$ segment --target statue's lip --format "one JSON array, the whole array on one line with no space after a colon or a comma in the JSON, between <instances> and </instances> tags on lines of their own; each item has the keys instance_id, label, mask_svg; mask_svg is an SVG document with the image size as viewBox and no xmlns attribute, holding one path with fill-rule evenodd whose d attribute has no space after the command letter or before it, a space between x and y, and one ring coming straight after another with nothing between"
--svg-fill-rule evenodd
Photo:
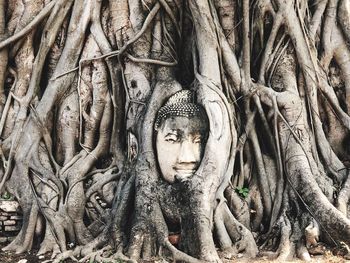
<instances>
[{"instance_id":1,"label":"statue's lip","mask_svg":"<svg viewBox=\"0 0 350 263\"><path fill-rule=\"evenodd\" d=\"M194 174L196 170L194 169L189 169L179 168L175 168L175 171L181 174Z\"/></svg>"}]
</instances>

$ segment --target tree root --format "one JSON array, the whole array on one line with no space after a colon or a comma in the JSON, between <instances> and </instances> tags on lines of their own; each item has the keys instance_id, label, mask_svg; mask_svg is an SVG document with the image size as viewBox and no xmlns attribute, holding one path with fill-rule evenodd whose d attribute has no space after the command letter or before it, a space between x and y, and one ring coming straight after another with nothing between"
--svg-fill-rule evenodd
<instances>
[{"instance_id":1,"label":"tree root","mask_svg":"<svg viewBox=\"0 0 350 263\"><path fill-rule=\"evenodd\" d=\"M90 198L90 196L96 192L100 192L98 193L102 194L102 187L110 182L114 181L119 178L120 178L121 174L121 171L117 173L110 173L100 174L103 175L103 176L101 180L96 180L94 184L87 190L85 194L86 198ZM95 175L96 176L99 174Z\"/></svg>"},{"instance_id":2,"label":"tree root","mask_svg":"<svg viewBox=\"0 0 350 263\"><path fill-rule=\"evenodd\" d=\"M39 23L50 13L52 9L55 5L56 4L56 0L54 1L52 1L44 7L38 15L25 27L23 29L7 39L0 42L0 49L2 49L7 46L11 44L27 34L36 27L38 23Z\"/></svg>"},{"instance_id":3,"label":"tree root","mask_svg":"<svg viewBox=\"0 0 350 263\"><path fill-rule=\"evenodd\" d=\"M47 253L51 252L51 258L55 258L57 255L61 253L61 251L53 235L55 235L50 231L52 231L49 226L46 229L44 239L42 243L40 244L40 248L37 254L38 256L43 255Z\"/></svg>"},{"instance_id":4,"label":"tree root","mask_svg":"<svg viewBox=\"0 0 350 263\"><path fill-rule=\"evenodd\" d=\"M75 260L107 262L117 260L133 262L162 257L185 262L221 262L222 258L255 257L258 253L257 243L267 242L261 246L269 256L284 262L295 255L308 261L321 240L342 247L350 244L350 221L347 217L350 195L350 178L345 161L349 153L344 145L350 124L349 109L350 86L349 67L349 5L347 0L294 1L282 0L240 1L124 0L112 1L44 0L26 1L16 0L0 5L0 56L3 60L0 69L0 191L5 186L18 200L23 211L23 226L14 241L4 249L20 253L30 249L35 235L45 234L38 255L51 252L55 263L68 258ZM169 96L182 89L182 85L195 91L208 116L210 131L200 166L189 180L172 185L164 185L154 149L154 123L157 112ZM337 69L337 85L328 80L329 67ZM133 146L123 142L126 134L136 134ZM239 188L249 188L245 201L235 192ZM335 124L344 126L344 131L335 134ZM223 250L218 255L217 244ZM237 145L237 131L241 137ZM125 151L130 155L127 163Z\"/></svg>"},{"instance_id":5,"label":"tree root","mask_svg":"<svg viewBox=\"0 0 350 263\"><path fill-rule=\"evenodd\" d=\"M199 260L190 256L185 253L182 252L172 245L168 239L167 238L164 242L166 246L171 252L173 256L173 260L176 261L181 261L191 263L199 263L204 261L200 260Z\"/></svg>"},{"instance_id":6,"label":"tree root","mask_svg":"<svg viewBox=\"0 0 350 263\"><path fill-rule=\"evenodd\" d=\"M236 255L238 253L243 253L247 257L254 257L258 254L258 249L255 243L252 233L247 228L234 218L226 203L222 203L216 208L214 217L215 219L215 224L217 232L217 237L222 248L225 254L230 250L231 257Z\"/></svg>"}]
</instances>

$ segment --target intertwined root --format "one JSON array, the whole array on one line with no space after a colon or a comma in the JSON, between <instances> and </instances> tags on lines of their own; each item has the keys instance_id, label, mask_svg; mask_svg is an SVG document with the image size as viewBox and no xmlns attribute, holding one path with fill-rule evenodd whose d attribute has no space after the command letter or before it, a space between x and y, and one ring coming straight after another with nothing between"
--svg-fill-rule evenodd
<instances>
[{"instance_id":1,"label":"intertwined root","mask_svg":"<svg viewBox=\"0 0 350 263\"><path fill-rule=\"evenodd\" d=\"M190 262L208 261L219 262L221 257L255 257L261 250L282 261L295 256L308 260L321 241L342 247L338 240L350 244L350 222L348 218L350 183L348 168L349 150L346 146L350 127L350 50L347 44L350 39L350 6L348 0L296 1L277 0L239 1L166 0L104 1L83 0L23 1L0 2L0 192L5 187L17 198L23 210L23 226L15 240L3 249L21 253L31 249L35 235L43 237L38 254L51 252L56 262L71 257L101 261L163 257ZM193 89L208 115L211 130L202 162L193 178L179 187L183 204L168 184L164 187L154 150L154 120L157 112L170 95L183 88ZM180 239L176 247L168 241L170 228L175 228Z\"/></svg>"}]
</instances>

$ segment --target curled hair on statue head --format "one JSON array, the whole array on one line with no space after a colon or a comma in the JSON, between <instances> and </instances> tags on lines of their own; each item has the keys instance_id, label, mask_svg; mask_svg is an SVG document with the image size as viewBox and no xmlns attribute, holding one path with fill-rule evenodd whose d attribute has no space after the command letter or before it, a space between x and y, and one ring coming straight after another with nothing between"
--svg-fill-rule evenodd
<instances>
[{"instance_id":1,"label":"curled hair on statue head","mask_svg":"<svg viewBox=\"0 0 350 263\"><path fill-rule=\"evenodd\" d=\"M154 127L157 132L164 120L170 117L189 117L187 118L195 117L199 117L206 121L207 119L204 108L199 104L196 103L195 92L188 90L181 90L170 97L163 107L162 106L158 112Z\"/></svg>"}]
</instances>

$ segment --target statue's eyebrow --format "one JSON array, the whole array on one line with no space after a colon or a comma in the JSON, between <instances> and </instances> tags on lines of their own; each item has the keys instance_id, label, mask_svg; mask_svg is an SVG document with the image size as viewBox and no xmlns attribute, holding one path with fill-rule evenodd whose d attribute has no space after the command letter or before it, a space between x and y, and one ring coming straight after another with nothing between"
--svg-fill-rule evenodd
<instances>
[{"instance_id":1,"label":"statue's eyebrow","mask_svg":"<svg viewBox=\"0 0 350 263\"><path fill-rule=\"evenodd\" d=\"M194 131L196 132L192 132L190 135L193 137L197 137L195 138L199 137L203 137L203 133L199 131Z\"/></svg>"},{"instance_id":2,"label":"statue's eyebrow","mask_svg":"<svg viewBox=\"0 0 350 263\"><path fill-rule=\"evenodd\" d=\"M178 130L171 130L167 132L165 136L174 135L178 136Z\"/></svg>"},{"instance_id":3,"label":"statue's eyebrow","mask_svg":"<svg viewBox=\"0 0 350 263\"><path fill-rule=\"evenodd\" d=\"M182 130L178 129L171 129L171 130L167 132L165 136L172 135L174 135L178 137L182 137L184 132Z\"/></svg>"}]
</instances>

